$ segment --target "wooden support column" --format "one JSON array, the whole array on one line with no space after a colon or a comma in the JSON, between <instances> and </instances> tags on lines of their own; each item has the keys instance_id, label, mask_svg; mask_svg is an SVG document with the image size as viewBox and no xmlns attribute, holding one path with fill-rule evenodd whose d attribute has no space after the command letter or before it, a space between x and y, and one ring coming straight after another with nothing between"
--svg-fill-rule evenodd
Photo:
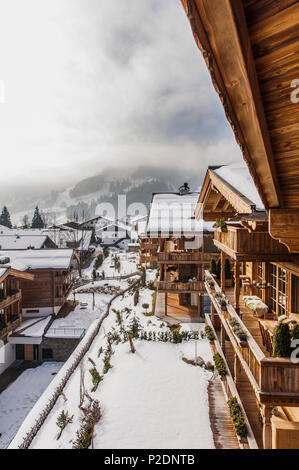
<instances>
[{"instance_id":1,"label":"wooden support column","mask_svg":"<svg viewBox=\"0 0 299 470\"><path fill-rule=\"evenodd\" d=\"M263 410L263 445L264 449L272 449L272 423L271 425L272 408L269 406L264 405Z\"/></svg>"},{"instance_id":2,"label":"wooden support column","mask_svg":"<svg viewBox=\"0 0 299 470\"><path fill-rule=\"evenodd\" d=\"M241 364L239 358L235 352L234 357L234 381L237 388L238 389L240 379L241 369Z\"/></svg>"},{"instance_id":3,"label":"wooden support column","mask_svg":"<svg viewBox=\"0 0 299 470\"><path fill-rule=\"evenodd\" d=\"M165 308L165 313L164 311L166 317L167 315L167 293L165 293L165 306L164 304Z\"/></svg>"},{"instance_id":4,"label":"wooden support column","mask_svg":"<svg viewBox=\"0 0 299 470\"><path fill-rule=\"evenodd\" d=\"M215 317L214 318L215 309L213 304L211 301L211 312L210 310L211 316L211 320L214 327L214 323Z\"/></svg>"},{"instance_id":5,"label":"wooden support column","mask_svg":"<svg viewBox=\"0 0 299 470\"><path fill-rule=\"evenodd\" d=\"M221 336L220 341L222 350L225 355L225 329L222 323L221 324Z\"/></svg>"},{"instance_id":6,"label":"wooden support column","mask_svg":"<svg viewBox=\"0 0 299 470\"><path fill-rule=\"evenodd\" d=\"M225 254L222 250L221 252L221 288L222 292L225 292Z\"/></svg>"},{"instance_id":7,"label":"wooden support column","mask_svg":"<svg viewBox=\"0 0 299 470\"><path fill-rule=\"evenodd\" d=\"M239 315L240 308L239 307L240 287L240 279L239 274L240 276L240 270L239 261L236 261L234 267L234 278L235 282L234 291L234 308Z\"/></svg>"}]
</instances>

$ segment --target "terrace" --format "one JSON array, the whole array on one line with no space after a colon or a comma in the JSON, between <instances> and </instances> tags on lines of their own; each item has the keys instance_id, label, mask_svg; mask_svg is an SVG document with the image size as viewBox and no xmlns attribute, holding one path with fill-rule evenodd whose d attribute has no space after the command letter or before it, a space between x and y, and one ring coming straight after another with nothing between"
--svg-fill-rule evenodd
<instances>
[{"instance_id":1,"label":"terrace","mask_svg":"<svg viewBox=\"0 0 299 470\"><path fill-rule=\"evenodd\" d=\"M283 401L286 406L291 406L299 403L298 395L299 391L299 371L297 365L287 358L273 358L267 348L262 333L262 329L260 325L263 320L256 318L240 298L240 310L238 314L231 303L234 297L231 289L226 289L225 294L221 289L211 274L206 270L205 275L206 280L205 285L206 290L212 302L211 320L218 330L220 329L221 341L224 351L226 344L225 338L229 338L235 357L235 361L243 368L259 403L278 405ZM225 311L221 308L220 303L215 295L218 292L227 298L228 302ZM235 332L232 325L232 318L237 323L244 334L241 339ZM209 284L212 280L215 288L211 288ZM267 320L274 327L275 321Z\"/></svg>"}]
</instances>

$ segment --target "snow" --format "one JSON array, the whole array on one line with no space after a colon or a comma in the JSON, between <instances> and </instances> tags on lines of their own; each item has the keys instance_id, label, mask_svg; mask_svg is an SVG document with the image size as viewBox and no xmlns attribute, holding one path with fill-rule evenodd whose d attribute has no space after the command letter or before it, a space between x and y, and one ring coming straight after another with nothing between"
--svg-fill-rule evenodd
<instances>
[{"instance_id":1,"label":"snow","mask_svg":"<svg viewBox=\"0 0 299 470\"><path fill-rule=\"evenodd\" d=\"M35 368L25 370L9 387L0 394L0 431L2 435L0 438L0 448L5 449L13 438L27 415L53 378L53 373L57 373L63 364L63 363L46 362Z\"/></svg>"},{"instance_id":2,"label":"snow","mask_svg":"<svg viewBox=\"0 0 299 470\"><path fill-rule=\"evenodd\" d=\"M147 227L147 232L151 234L152 237L160 235L166 237L170 234L178 234L193 235L202 233L203 227L202 221L194 219L194 212L198 201L199 193L189 193L182 195L175 193L163 193L159 194L155 194L151 204Z\"/></svg>"},{"instance_id":3,"label":"snow","mask_svg":"<svg viewBox=\"0 0 299 470\"><path fill-rule=\"evenodd\" d=\"M112 360L113 368L97 394L100 401L103 405L103 418L97 426L94 444L95 448L111 449L116 448L141 448L214 448L213 438L209 420L207 387L210 374L197 367L191 366L184 363L181 358L184 355L194 356L194 343L177 344L141 342L136 342L137 351L134 355L129 352L127 344L122 344L117 348ZM199 347L201 355L207 352L204 348Z\"/></svg>"},{"instance_id":4,"label":"snow","mask_svg":"<svg viewBox=\"0 0 299 470\"><path fill-rule=\"evenodd\" d=\"M15 329L13 334L17 333L20 335L30 337L42 337L43 334L45 329L49 323L52 317L51 315L42 319L38 319L36 318L24 321L22 323L19 327Z\"/></svg>"},{"instance_id":5,"label":"snow","mask_svg":"<svg viewBox=\"0 0 299 470\"><path fill-rule=\"evenodd\" d=\"M245 163L236 163L229 165L220 167L214 171L217 175L221 177L240 193L252 202L253 205L255 205L257 210L264 210L264 206L261 200L255 185L249 172L248 168Z\"/></svg>"},{"instance_id":6,"label":"snow","mask_svg":"<svg viewBox=\"0 0 299 470\"><path fill-rule=\"evenodd\" d=\"M94 444L96 448L214 448L213 438L209 418L208 393L208 383L212 374L203 368L190 365L182 361L183 356L193 359L196 353L207 361L213 361L208 341L203 339L184 341L179 344L148 341L135 339L136 354L131 354L128 342L113 344L112 367L99 385L96 391L92 392L92 382L89 370L92 366L90 360L94 361L99 372L102 373L103 356L98 357L99 349L107 346L106 332L119 330L118 319L112 309L120 311L125 329L135 315L144 331L157 333L169 331L167 325L156 317L144 315L143 304L148 303L151 309L153 291L146 287L140 289L140 299L135 307L132 294L128 292L113 301L109 316L105 319L98 334L87 353L64 387L64 395L60 396L29 448L37 449L41 448L62 449L72 448L76 433L80 427L80 418L82 413L79 408L80 372L84 371L85 388L93 398L99 400L104 415L95 428ZM82 311L79 307L65 318L55 320L53 325L83 325L85 318L90 325L89 329L78 348L87 340L90 331L94 329L111 295L95 292L96 308L91 310L91 294L75 294L79 301L88 301L88 308ZM17 448L43 408L77 352L75 351L37 403L22 425L22 426L9 448ZM63 431L61 438L57 441L58 429L56 423L57 419L62 410L67 411L74 419ZM183 324L182 330L203 331L204 324ZM108 281L110 285L124 289L129 283L123 280ZM147 281L154 281L156 274L156 270L146 270ZM107 280L87 284L84 288L105 286ZM131 268L136 271L137 256ZM107 266L112 259L106 259Z\"/></svg>"},{"instance_id":7,"label":"snow","mask_svg":"<svg viewBox=\"0 0 299 470\"><path fill-rule=\"evenodd\" d=\"M10 251L0 250L0 256L8 257L10 260L7 264L17 270L24 271L31 269L68 269L73 255L73 249L43 249L39 250L28 250Z\"/></svg>"},{"instance_id":8,"label":"snow","mask_svg":"<svg viewBox=\"0 0 299 470\"><path fill-rule=\"evenodd\" d=\"M0 268L0 278L6 273L8 268Z\"/></svg>"},{"instance_id":9,"label":"snow","mask_svg":"<svg viewBox=\"0 0 299 470\"><path fill-rule=\"evenodd\" d=\"M139 255L134 252L126 252L122 253L117 249L113 248L109 248L109 255L103 261L102 265L98 268L97 272L100 274L104 271L106 277L127 275L136 272L137 269L136 264L139 260ZM95 258L90 266L82 272L84 278L88 278L92 279L92 274ZM115 271L113 258L116 254L120 261L120 271Z\"/></svg>"},{"instance_id":10,"label":"snow","mask_svg":"<svg viewBox=\"0 0 299 470\"><path fill-rule=\"evenodd\" d=\"M26 249L30 247L35 249L39 249L43 246L47 239L47 236L43 235L17 235L11 234L13 235L4 234L6 235L0 235L0 246L2 250Z\"/></svg>"}]
</instances>

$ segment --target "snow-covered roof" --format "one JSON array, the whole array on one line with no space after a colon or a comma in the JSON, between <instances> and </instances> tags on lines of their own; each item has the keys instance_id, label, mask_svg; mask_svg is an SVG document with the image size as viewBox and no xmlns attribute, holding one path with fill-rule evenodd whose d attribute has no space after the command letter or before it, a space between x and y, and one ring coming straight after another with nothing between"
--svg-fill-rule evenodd
<instances>
[{"instance_id":1,"label":"snow-covered roof","mask_svg":"<svg viewBox=\"0 0 299 470\"><path fill-rule=\"evenodd\" d=\"M33 318L23 321L21 325L17 328L15 329L13 334L16 334L24 336L35 337L41 337L44 333L44 331L46 327L49 323L52 318L51 314L50 316L39 318Z\"/></svg>"},{"instance_id":2,"label":"snow-covered roof","mask_svg":"<svg viewBox=\"0 0 299 470\"><path fill-rule=\"evenodd\" d=\"M0 271L0 278L5 274L8 268L6 267L2 268L1 266Z\"/></svg>"},{"instance_id":3,"label":"snow-covered roof","mask_svg":"<svg viewBox=\"0 0 299 470\"><path fill-rule=\"evenodd\" d=\"M162 193L153 195L146 231L153 237L159 235L167 237L170 233L179 236L188 236L201 233L203 229L203 223L194 218L194 212L197 204L198 196L198 192L194 193L181 194L175 193Z\"/></svg>"},{"instance_id":4,"label":"snow-covered roof","mask_svg":"<svg viewBox=\"0 0 299 470\"><path fill-rule=\"evenodd\" d=\"M255 185L247 167L245 163L236 163L234 164L226 165L213 170L216 174L228 183L237 191L243 196L244 196L255 205L257 210L264 210L264 206L261 200Z\"/></svg>"},{"instance_id":5,"label":"snow-covered roof","mask_svg":"<svg viewBox=\"0 0 299 470\"><path fill-rule=\"evenodd\" d=\"M15 269L22 271L25 271L31 269L67 269L70 265L73 253L73 249L43 249L39 250L29 250L9 251L1 250L0 255L9 258L9 262L7 263L6 267L10 266Z\"/></svg>"},{"instance_id":6,"label":"snow-covered roof","mask_svg":"<svg viewBox=\"0 0 299 470\"><path fill-rule=\"evenodd\" d=\"M0 233L0 249L5 250L24 249L28 249L29 247L37 249L41 248L47 240L47 235L37 235L7 234L2 235Z\"/></svg>"}]
</instances>

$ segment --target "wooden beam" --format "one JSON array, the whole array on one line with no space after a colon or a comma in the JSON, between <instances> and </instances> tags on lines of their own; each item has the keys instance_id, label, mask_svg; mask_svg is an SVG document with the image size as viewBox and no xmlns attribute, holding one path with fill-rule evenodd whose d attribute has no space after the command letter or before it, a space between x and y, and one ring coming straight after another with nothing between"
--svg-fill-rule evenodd
<instances>
[{"instance_id":1,"label":"wooden beam","mask_svg":"<svg viewBox=\"0 0 299 470\"><path fill-rule=\"evenodd\" d=\"M276 170L274 162L269 133L263 108L259 86L242 2L238 2L231 0L181 0L191 25L195 40L203 55L211 75L213 83L222 103L251 174L266 208L277 207L281 204L281 198Z\"/></svg>"},{"instance_id":2,"label":"wooden beam","mask_svg":"<svg viewBox=\"0 0 299 470\"><path fill-rule=\"evenodd\" d=\"M278 240L288 248L291 253L299 253L299 210L297 209L281 210L283 209L270 209L269 214L269 233L273 238Z\"/></svg>"}]
</instances>

